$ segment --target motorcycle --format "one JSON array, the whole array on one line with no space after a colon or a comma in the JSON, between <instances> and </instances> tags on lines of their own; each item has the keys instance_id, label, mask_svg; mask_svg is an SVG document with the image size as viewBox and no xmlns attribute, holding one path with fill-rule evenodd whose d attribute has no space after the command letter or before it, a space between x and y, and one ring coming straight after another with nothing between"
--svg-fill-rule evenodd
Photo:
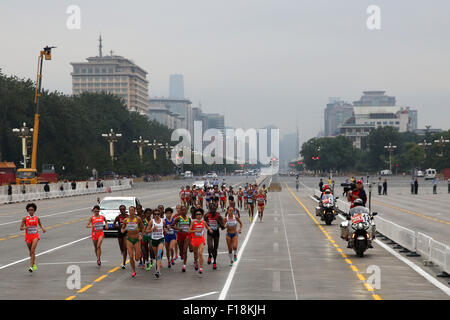
<instances>
[{"instance_id":1,"label":"motorcycle","mask_svg":"<svg viewBox=\"0 0 450 320\"><path fill-rule=\"evenodd\" d=\"M331 195L325 195L321 202L320 201L320 206L316 208L316 216L319 216L327 225L331 225L332 221L336 219L335 206L335 199L338 199L338 197L334 198L333 195L329 194Z\"/></svg>"},{"instance_id":2,"label":"motorcycle","mask_svg":"<svg viewBox=\"0 0 450 320\"><path fill-rule=\"evenodd\" d=\"M377 215L377 212L373 212L371 218L368 208L359 206L351 209L347 215L346 213L347 220L341 223L341 238L348 241L348 248L353 248L355 252L359 257L363 257L365 252L368 248L372 248L371 243L373 235L375 228L373 221L373 216Z\"/></svg>"}]
</instances>

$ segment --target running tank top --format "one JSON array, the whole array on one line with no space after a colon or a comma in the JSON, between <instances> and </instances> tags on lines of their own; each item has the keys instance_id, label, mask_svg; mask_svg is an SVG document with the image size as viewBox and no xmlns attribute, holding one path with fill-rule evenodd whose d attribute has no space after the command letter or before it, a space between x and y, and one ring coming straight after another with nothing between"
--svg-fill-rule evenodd
<instances>
[{"instance_id":1,"label":"running tank top","mask_svg":"<svg viewBox=\"0 0 450 320\"><path fill-rule=\"evenodd\" d=\"M128 224L127 225L126 230L129 231L139 231L139 226L137 222L137 218L135 217L132 222L129 217L124 221Z\"/></svg>"},{"instance_id":2,"label":"running tank top","mask_svg":"<svg viewBox=\"0 0 450 320\"><path fill-rule=\"evenodd\" d=\"M104 219L102 215L97 216L93 215L95 216L92 216L92 232L98 232L103 231L104 225Z\"/></svg>"},{"instance_id":3,"label":"running tank top","mask_svg":"<svg viewBox=\"0 0 450 320\"><path fill-rule=\"evenodd\" d=\"M208 223L211 229L215 231L219 229L219 227L217 219L217 215L213 217L211 214L208 214L207 217Z\"/></svg>"},{"instance_id":4,"label":"running tank top","mask_svg":"<svg viewBox=\"0 0 450 320\"><path fill-rule=\"evenodd\" d=\"M203 237L205 225L205 223L202 219L201 223L196 220L194 220L193 225L193 229L195 232L192 237L195 238L199 238Z\"/></svg>"},{"instance_id":5,"label":"running tank top","mask_svg":"<svg viewBox=\"0 0 450 320\"><path fill-rule=\"evenodd\" d=\"M161 221L158 223L153 219L152 218L153 226L157 228L153 231L152 230L151 238L154 240L158 240L164 237L163 222L163 220L159 220Z\"/></svg>"},{"instance_id":6,"label":"running tank top","mask_svg":"<svg viewBox=\"0 0 450 320\"><path fill-rule=\"evenodd\" d=\"M262 195L258 195L257 198L258 203L262 204L263 203L265 202L265 197Z\"/></svg>"},{"instance_id":7,"label":"running tank top","mask_svg":"<svg viewBox=\"0 0 450 320\"><path fill-rule=\"evenodd\" d=\"M26 230L26 235L33 235L38 234L38 219L36 216L32 216L28 215L26 218L25 224Z\"/></svg>"},{"instance_id":8,"label":"running tank top","mask_svg":"<svg viewBox=\"0 0 450 320\"><path fill-rule=\"evenodd\" d=\"M188 232L190 225L190 218L188 217L187 216L184 220L182 216L179 216L178 226L181 230L181 232Z\"/></svg>"},{"instance_id":9,"label":"running tank top","mask_svg":"<svg viewBox=\"0 0 450 320\"><path fill-rule=\"evenodd\" d=\"M235 215L233 215L233 219L229 219L231 218L227 217L227 226L232 227L236 226L237 224L237 218L236 220Z\"/></svg>"},{"instance_id":10,"label":"running tank top","mask_svg":"<svg viewBox=\"0 0 450 320\"><path fill-rule=\"evenodd\" d=\"M170 222L166 217L164 220L167 226L168 230L167 234L170 235L171 235L175 234L175 230L174 230L171 225L170 227L169 225L173 223L174 219L173 216Z\"/></svg>"}]
</instances>

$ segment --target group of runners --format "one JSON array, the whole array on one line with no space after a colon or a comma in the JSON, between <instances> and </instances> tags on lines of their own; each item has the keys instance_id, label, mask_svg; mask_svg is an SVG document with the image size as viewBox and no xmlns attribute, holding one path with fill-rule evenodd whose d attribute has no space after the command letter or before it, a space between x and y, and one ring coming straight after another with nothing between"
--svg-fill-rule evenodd
<instances>
[{"instance_id":1,"label":"group of runners","mask_svg":"<svg viewBox=\"0 0 450 320\"><path fill-rule=\"evenodd\" d=\"M240 187L236 192L230 187L197 189L195 200L191 193L192 189L188 186L180 192L181 203L175 207L175 211L170 207L165 208L161 205L154 209L146 208L144 211L141 205L127 207L120 205L118 214L111 228L117 230L118 242L122 257L121 269L125 269L128 256L132 271L132 277L136 277L136 268L142 268L148 271L156 264L155 275L158 279L161 275L162 261L165 252L167 259L167 268L171 268L179 257L183 263L181 271L186 272L188 253L193 253L194 269L203 274L203 254L204 248L207 244L208 256L207 263L213 265L213 270L217 269L217 257L221 230L226 230L226 240L231 267L237 261L238 239L243 227L239 211L234 200L236 195L239 208L246 206L249 211L249 220L253 222L253 215L254 203L257 202L261 222L265 204L267 200L265 184L259 191L257 185L250 185L246 184L244 188ZM23 218L20 230L25 230L25 238L30 254L30 263L29 272L36 271L35 254L36 247L40 239L38 230L39 226L45 234L46 231L35 214L37 210L36 204L31 203L26 206L28 215ZM97 258L97 264L101 266L102 243L105 236L104 230L109 227L105 217L100 214L100 205L95 205L86 227L91 229L94 251ZM203 196L206 201L207 213L203 209ZM218 211L219 205L223 211L223 217ZM222 194L228 195L224 200Z\"/></svg>"}]
</instances>

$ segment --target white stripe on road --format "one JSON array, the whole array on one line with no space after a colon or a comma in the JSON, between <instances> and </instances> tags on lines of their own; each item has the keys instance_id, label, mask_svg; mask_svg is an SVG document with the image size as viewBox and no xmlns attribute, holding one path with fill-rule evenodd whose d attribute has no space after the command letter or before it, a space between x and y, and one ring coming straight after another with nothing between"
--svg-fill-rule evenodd
<instances>
[{"instance_id":1,"label":"white stripe on road","mask_svg":"<svg viewBox=\"0 0 450 320\"><path fill-rule=\"evenodd\" d=\"M181 299L179 300L190 300L203 297L218 293L217 291L213 291L215 292L211 292L200 295L195 296L187 298Z\"/></svg>"},{"instance_id":2,"label":"white stripe on road","mask_svg":"<svg viewBox=\"0 0 450 320\"><path fill-rule=\"evenodd\" d=\"M54 248L43 252L38 254L36 254L36 257L52 252L57 250L71 245L84 240L85 240L92 237L90 236L88 236L68 243ZM0 270L25 261L30 259L30 257L26 257L28 258L21 259L6 265L0 267Z\"/></svg>"},{"instance_id":3,"label":"white stripe on road","mask_svg":"<svg viewBox=\"0 0 450 320\"><path fill-rule=\"evenodd\" d=\"M275 292L279 292L281 291L280 278L280 271L274 271L273 274L273 291Z\"/></svg>"},{"instance_id":4,"label":"white stripe on road","mask_svg":"<svg viewBox=\"0 0 450 320\"><path fill-rule=\"evenodd\" d=\"M225 284L220 294L218 299L220 300L224 300L225 299L236 271L242 256L251 234L254 226L257 219L254 219L247 234L243 244L238 253L237 260L233 265L225 283Z\"/></svg>"},{"instance_id":5,"label":"white stripe on road","mask_svg":"<svg viewBox=\"0 0 450 320\"><path fill-rule=\"evenodd\" d=\"M404 257L391 248L387 245L377 239L374 241L384 249L409 266L410 267L420 275L422 276L429 282L441 290L446 294L450 296L450 288L436 279L434 277L424 270L408 259ZM339 217L343 220L347 219L340 214L339 213ZM312 199L318 202L318 200L311 196L310 196Z\"/></svg>"}]
</instances>

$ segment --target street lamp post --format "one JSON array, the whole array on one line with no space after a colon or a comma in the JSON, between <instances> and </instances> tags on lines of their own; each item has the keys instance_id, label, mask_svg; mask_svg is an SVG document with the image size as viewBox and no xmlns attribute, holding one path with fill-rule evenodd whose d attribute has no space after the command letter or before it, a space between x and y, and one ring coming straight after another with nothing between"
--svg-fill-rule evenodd
<instances>
[{"instance_id":1,"label":"street lamp post","mask_svg":"<svg viewBox=\"0 0 450 320\"><path fill-rule=\"evenodd\" d=\"M162 146L162 143L157 143L155 139L153 143L149 143L148 146L153 148L154 160L156 160L156 150Z\"/></svg>"},{"instance_id":2,"label":"street lamp post","mask_svg":"<svg viewBox=\"0 0 450 320\"><path fill-rule=\"evenodd\" d=\"M110 146L110 155L112 163L114 164L114 143L118 141L118 138L122 137L122 134L118 133L115 133L113 129L110 129L110 132L106 134L102 134L102 138L103 137L109 142Z\"/></svg>"},{"instance_id":3,"label":"street lamp post","mask_svg":"<svg viewBox=\"0 0 450 320\"><path fill-rule=\"evenodd\" d=\"M143 147L147 145L149 142L149 140L147 140L143 139L140 135L139 140L133 140L132 143L136 144L138 146L139 150L140 161L143 162Z\"/></svg>"},{"instance_id":4,"label":"street lamp post","mask_svg":"<svg viewBox=\"0 0 450 320\"><path fill-rule=\"evenodd\" d=\"M174 148L175 147L171 146L167 143L165 145L161 147L161 149L165 149L166 153L166 158L168 161L169 157L169 150L173 150Z\"/></svg>"},{"instance_id":5,"label":"street lamp post","mask_svg":"<svg viewBox=\"0 0 450 320\"><path fill-rule=\"evenodd\" d=\"M440 157L444 156L443 155L443 149L445 145L445 144L450 142L450 140L442 138L444 137L442 135L438 140L434 140L434 143L438 144L438 146L441 152L439 152L441 153L437 155Z\"/></svg>"},{"instance_id":6,"label":"street lamp post","mask_svg":"<svg viewBox=\"0 0 450 320\"><path fill-rule=\"evenodd\" d=\"M16 128L12 129L13 132L18 135L18 137L22 139L22 151L24 162L23 160L24 168L27 168L27 161L28 157L27 152L27 139L31 138L31 133L33 133L33 128L29 128L27 127L25 121L20 129Z\"/></svg>"},{"instance_id":7,"label":"street lamp post","mask_svg":"<svg viewBox=\"0 0 450 320\"><path fill-rule=\"evenodd\" d=\"M389 152L389 167L390 165L389 169L391 173L392 171L392 162L391 160L393 151L398 147L393 145L389 141L389 145L383 147Z\"/></svg>"}]
</instances>

